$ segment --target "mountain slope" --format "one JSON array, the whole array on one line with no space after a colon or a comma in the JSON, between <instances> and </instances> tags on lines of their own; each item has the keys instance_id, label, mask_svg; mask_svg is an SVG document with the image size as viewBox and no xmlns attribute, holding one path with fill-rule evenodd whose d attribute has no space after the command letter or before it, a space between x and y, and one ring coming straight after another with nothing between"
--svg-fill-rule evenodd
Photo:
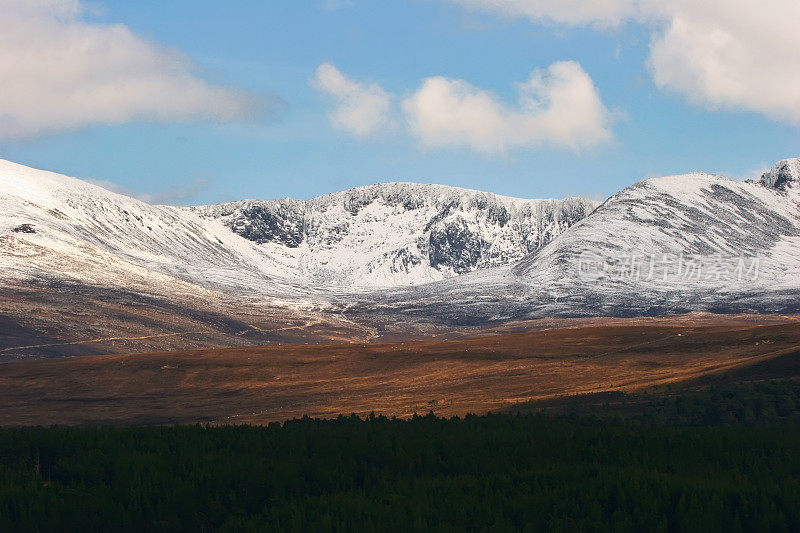
<instances>
[{"instance_id":1,"label":"mountain slope","mask_svg":"<svg viewBox=\"0 0 800 533\"><path fill-rule=\"evenodd\" d=\"M268 258L252 243L232 233L222 225L175 207L153 206L76 179L0 160L0 265L3 277L42 278L128 288L135 284L150 289L155 285L163 285L174 291L183 284L214 289L245 288L274 281L285 274L276 263Z\"/></svg>"},{"instance_id":2,"label":"mountain slope","mask_svg":"<svg viewBox=\"0 0 800 533\"><path fill-rule=\"evenodd\" d=\"M649 179L630 187L611 197L590 217L547 247L525 258L514 267L514 273L524 278L550 280L561 285L582 281L597 287L648 287L653 288L688 287L730 290L760 286L775 288L800 282L794 275L800 263L800 185L800 159L780 162L758 182L739 182L720 176L700 173ZM759 271L752 273L756 280L712 275L684 275L676 269L682 256L685 265L693 259L707 262L718 259L726 266L738 266L741 258L748 266L757 266ZM587 259L599 263L600 268L590 273L578 271L582 253L584 263ZM637 264L644 272L629 272L622 269Z\"/></svg>"}]
</instances>

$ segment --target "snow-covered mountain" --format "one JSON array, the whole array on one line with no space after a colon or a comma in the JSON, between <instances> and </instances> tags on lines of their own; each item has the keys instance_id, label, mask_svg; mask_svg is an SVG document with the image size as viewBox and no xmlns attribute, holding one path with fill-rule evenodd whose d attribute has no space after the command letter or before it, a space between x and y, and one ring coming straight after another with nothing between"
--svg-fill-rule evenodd
<instances>
[{"instance_id":1,"label":"snow-covered mountain","mask_svg":"<svg viewBox=\"0 0 800 533\"><path fill-rule=\"evenodd\" d=\"M352 189L303 201L288 199L267 201L249 200L191 209L205 218L219 220L237 234L258 244L264 253L290 268L297 277L316 284L344 286L377 287L412 285L443 279L467 272L512 263L537 250L592 211L598 203L581 198L570 198L562 200L524 200L454 187L408 183L387 183Z\"/></svg>"},{"instance_id":2,"label":"snow-covered mountain","mask_svg":"<svg viewBox=\"0 0 800 533\"><path fill-rule=\"evenodd\" d=\"M617 193L599 206L585 199L523 200L444 186L395 183L363 187L308 200L245 201L192 208L153 206L72 178L0 161L0 335L50 342L114 335L112 330L136 322L135 332L124 337L128 351L154 331L180 346L181 335L198 335L212 345L281 341L340 339L372 339L381 335L482 326L507 320L560 316L627 316L672 314L693 311L774 313L800 312L800 158L780 161L758 181L739 181L704 173L648 179Z\"/></svg>"},{"instance_id":3,"label":"snow-covered mountain","mask_svg":"<svg viewBox=\"0 0 800 533\"><path fill-rule=\"evenodd\" d=\"M282 277L285 273L253 243L234 234L221 224L176 207L151 205L80 180L0 160L0 277L8 279L47 279L96 285L151 290L159 284L176 291L183 286L194 292L199 286L211 289L242 288L265 285Z\"/></svg>"},{"instance_id":4,"label":"snow-covered mountain","mask_svg":"<svg viewBox=\"0 0 800 533\"><path fill-rule=\"evenodd\" d=\"M800 159L781 160L758 181L738 181L716 175L701 173L646 179L614 195L581 221L512 266L478 272L438 284L378 294L360 302L364 313L404 311L405 316L414 316L424 301L426 314L440 317L451 324L477 324L492 320L568 316L626 316L672 314L694 311L729 312L800 312Z\"/></svg>"},{"instance_id":5,"label":"snow-covered mountain","mask_svg":"<svg viewBox=\"0 0 800 533\"><path fill-rule=\"evenodd\" d=\"M648 179L624 190L610 198L588 219L548 247L526 258L514 267L514 274L547 282L548 286L565 290L575 284L589 288L598 293L616 293L646 291L666 293L676 290L716 291L722 298L731 293L756 289L775 290L800 285L800 191L798 180L800 160L782 160L757 182L739 182L721 176L699 173Z\"/></svg>"},{"instance_id":6,"label":"snow-covered mountain","mask_svg":"<svg viewBox=\"0 0 800 533\"><path fill-rule=\"evenodd\" d=\"M185 285L187 291L216 290L232 294L321 303L328 292L347 292L360 287L383 287L418 284L515 261L543 245L588 214L597 203L579 198L560 200L522 200L451 187L402 183L375 185L327 195L306 202L290 200L248 201L194 208L154 206L77 179L0 160L0 276L10 279L46 279L113 287L152 289L160 285L170 290Z\"/></svg>"}]
</instances>

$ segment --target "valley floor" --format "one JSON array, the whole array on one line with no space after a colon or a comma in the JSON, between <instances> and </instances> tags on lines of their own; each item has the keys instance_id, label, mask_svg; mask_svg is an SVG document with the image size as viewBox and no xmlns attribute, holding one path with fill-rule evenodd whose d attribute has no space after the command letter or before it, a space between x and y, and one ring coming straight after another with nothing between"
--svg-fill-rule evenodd
<instances>
[{"instance_id":1,"label":"valley floor","mask_svg":"<svg viewBox=\"0 0 800 533\"><path fill-rule=\"evenodd\" d=\"M800 321L795 317L728 317L686 316L655 319L597 319L537 324L538 329L519 332L520 323L478 338L377 343L343 343L332 345L287 345L30 360L0 363L0 426L49 425L118 425L208 423L212 424L265 423L305 416L330 418L349 413L406 417L431 411L441 416L519 409L537 409L572 395L636 393L666 389L696 387L730 376L781 377L800 375Z\"/></svg>"}]
</instances>

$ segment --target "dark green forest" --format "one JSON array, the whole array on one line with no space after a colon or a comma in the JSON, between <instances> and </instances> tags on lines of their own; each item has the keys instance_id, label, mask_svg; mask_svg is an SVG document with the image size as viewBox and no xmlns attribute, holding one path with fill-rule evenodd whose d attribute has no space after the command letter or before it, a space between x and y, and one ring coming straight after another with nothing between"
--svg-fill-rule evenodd
<instances>
[{"instance_id":1,"label":"dark green forest","mask_svg":"<svg viewBox=\"0 0 800 533\"><path fill-rule=\"evenodd\" d=\"M800 382L784 380L720 387L682 394L625 396L592 403L583 398L567 399L556 412L533 412L444 419L429 415L406 420L353 416L324 421L305 418L267 426L206 426L63 428L9 428L0 430L0 530L129 531L399 530L492 531L522 530L709 531L800 531Z\"/></svg>"}]
</instances>

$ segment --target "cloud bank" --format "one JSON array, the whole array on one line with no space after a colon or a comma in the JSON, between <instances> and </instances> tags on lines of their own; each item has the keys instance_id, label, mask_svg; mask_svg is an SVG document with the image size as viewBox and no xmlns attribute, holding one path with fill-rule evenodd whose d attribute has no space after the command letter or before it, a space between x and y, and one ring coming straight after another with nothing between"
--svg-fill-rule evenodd
<instances>
[{"instance_id":1,"label":"cloud bank","mask_svg":"<svg viewBox=\"0 0 800 533\"><path fill-rule=\"evenodd\" d=\"M524 16L538 22L563 24L573 26L612 27L628 22L646 23L651 27L650 56L648 62L654 81L658 87L683 94L692 102L714 108L756 111L778 121L800 124L800 50L800 32L796 29L800 16L800 1L789 0L630 0L450 0L467 7L492 11L508 16Z\"/></svg>"},{"instance_id":2,"label":"cloud bank","mask_svg":"<svg viewBox=\"0 0 800 533\"><path fill-rule=\"evenodd\" d=\"M0 139L20 139L55 133L94 124L120 124L138 120L163 122L204 120L225 121L245 118L254 111L258 103L256 98L242 91L210 84L199 78L191 61L178 51L149 42L121 24L99 24L86 20L86 6L78 0L0 0L0 75L2 90L0 98Z\"/></svg>"},{"instance_id":3,"label":"cloud bank","mask_svg":"<svg viewBox=\"0 0 800 533\"><path fill-rule=\"evenodd\" d=\"M611 117L589 75L574 61L556 62L546 69L536 69L526 82L518 84L519 97L516 105L507 105L494 94L462 80L437 77L424 79L418 89L402 101L400 108L409 131L425 147L463 147L486 153L502 153L515 149L535 149L545 145L579 149L604 143L612 140ZM392 122L394 96L378 85L360 83L345 76L335 66L325 63L318 68L314 84L337 101L329 116L334 125L361 137L379 133Z\"/></svg>"}]
</instances>

